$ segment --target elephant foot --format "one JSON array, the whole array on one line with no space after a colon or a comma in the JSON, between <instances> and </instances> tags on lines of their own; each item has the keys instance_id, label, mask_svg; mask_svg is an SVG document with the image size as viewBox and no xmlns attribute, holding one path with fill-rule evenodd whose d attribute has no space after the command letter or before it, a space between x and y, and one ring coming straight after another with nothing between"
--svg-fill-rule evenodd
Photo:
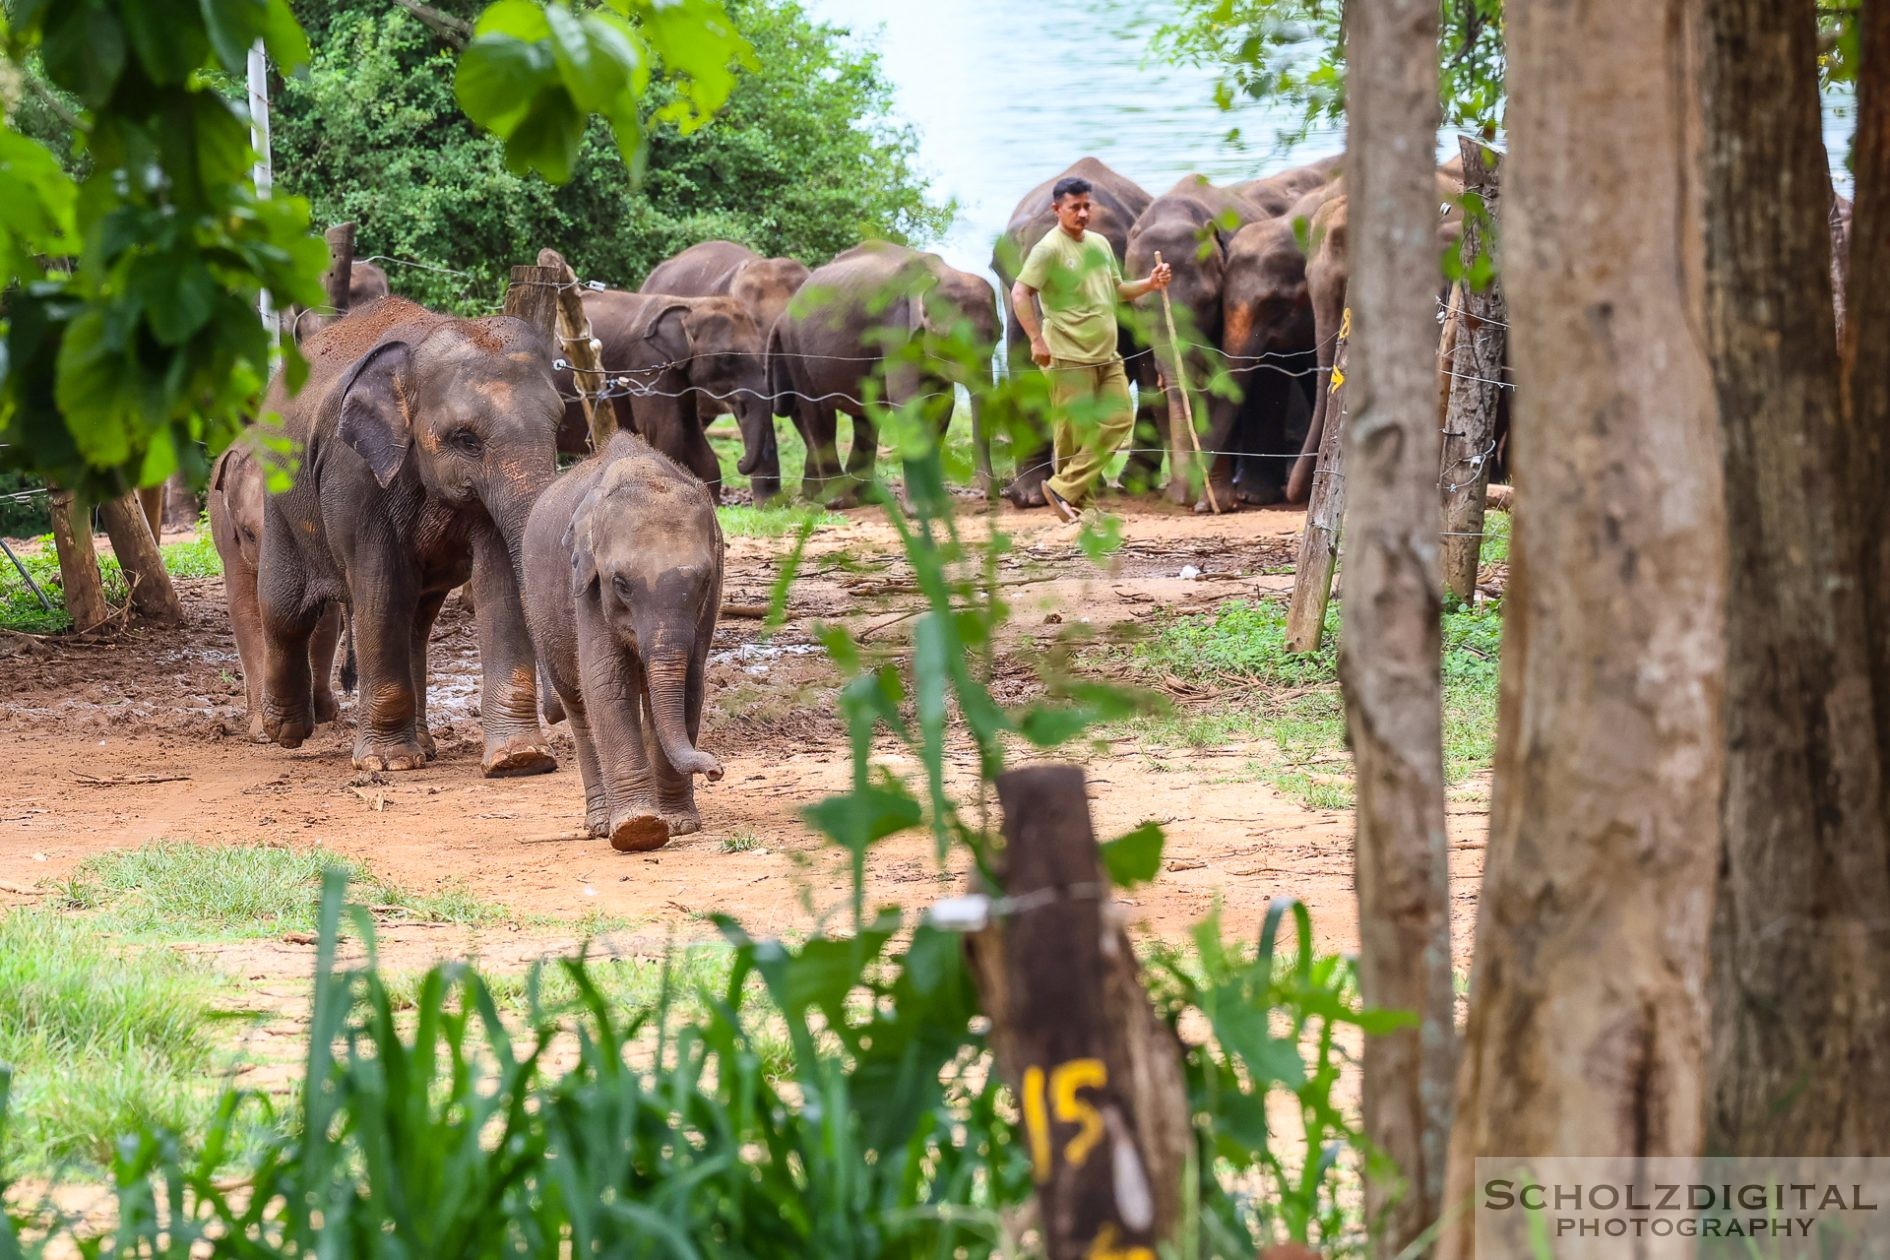
<instances>
[{"instance_id":1,"label":"elephant foot","mask_svg":"<svg viewBox=\"0 0 1890 1260\"><path fill-rule=\"evenodd\" d=\"M313 701L314 718L318 724L325 724L337 720L339 716L339 705L332 692L316 694Z\"/></svg>"},{"instance_id":2,"label":"elephant foot","mask_svg":"<svg viewBox=\"0 0 1890 1260\"><path fill-rule=\"evenodd\" d=\"M512 738L497 746L488 746L482 765L482 774L488 778L513 777L553 772L557 767L557 762L549 747L535 735L521 735Z\"/></svg>"},{"instance_id":3,"label":"elephant foot","mask_svg":"<svg viewBox=\"0 0 1890 1260\"><path fill-rule=\"evenodd\" d=\"M268 743L273 742L271 736L266 729L263 715L259 712L252 711L247 722L247 738L254 743Z\"/></svg>"},{"instance_id":4,"label":"elephant foot","mask_svg":"<svg viewBox=\"0 0 1890 1260\"><path fill-rule=\"evenodd\" d=\"M1220 513L1225 514L1239 511L1242 506L1241 497L1229 486L1215 485L1213 489L1213 500L1211 504L1205 492L1201 498L1194 503L1193 512L1199 515L1213 514L1217 506Z\"/></svg>"},{"instance_id":5,"label":"elephant foot","mask_svg":"<svg viewBox=\"0 0 1890 1260\"><path fill-rule=\"evenodd\" d=\"M1003 495L1012 505L1020 509L1040 508L1046 506L1042 480L1027 484L1015 481L1010 488Z\"/></svg>"},{"instance_id":6,"label":"elephant foot","mask_svg":"<svg viewBox=\"0 0 1890 1260\"><path fill-rule=\"evenodd\" d=\"M695 833L701 830L701 820L696 808L678 809L666 807L661 815L669 830L671 837Z\"/></svg>"},{"instance_id":7,"label":"elephant foot","mask_svg":"<svg viewBox=\"0 0 1890 1260\"><path fill-rule=\"evenodd\" d=\"M400 772L423 768L429 759L425 750L415 738L377 736L364 731L358 736L353 752L352 764L356 770Z\"/></svg>"},{"instance_id":8,"label":"elephant foot","mask_svg":"<svg viewBox=\"0 0 1890 1260\"><path fill-rule=\"evenodd\" d=\"M437 745L427 726L423 723L416 723L416 741L423 751L428 761L437 760Z\"/></svg>"},{"instance_id":9,"label":"elephant foot","mask_svg":"<svg viewBox=\"0 0 1890 1260\"><path fill-rule=\"evenodd\" d=\"M826 496L823 505L830 510L843 510L860 507L862 503L861 495L858 487L854 487L834 492Z\"/></svg>"},{"instance_id":10,"label":"elephant foot","mask_svg":"<svg viewBox=\"0 0 1890 1260\"><path fill-rule=\"evenodd\" d=\"M596 838L604 838L610 834L610 825L608 808L601 798L595 802L587 804L586 819L586 830L589 835Z\"/></svg>"},{"instance_id":11,"label":"elephant foot","mask_svg":"<svg viewBox=\"0 0 1890 1260\"><path fill-rule=\"evenodd\" d=\"M1282 502L1285 497L1283 489L1277 486L1264 484L1256 485L1242 484L1238 497L1242 502L1252 506L1261 507L1270 506Z\"/></svg>"},{"instance_id":12,"label":"elephant foot","mask_svg":"<svg viewBox=\"0 0 1890 1260\"><path fill-rule=\"evenodd\" d=\"M645 852L660 848L667 843L670 835L669 823L658 812L642 807L632 807L619 814L611 823L608 830L611 847L618 852Z\"/></svg>"},{"instance_id":13,"label":"elephant foot","mask_svg":"<svg viewBox=\"0 0 1890 1260\"><path fill-rule=\"evenodd\" d=\"M305 711L294 714L285 714L265 706L264 727L266 737L284 748L298 748L313 732L315 725L312 715Z\"/></svg>"},{"instance_id":14,"label":"elephant foot","mask_svg":"<svg viewBox=\"0 0 1890 1260\"><path fill-rule=\"evenodd\" d=\"M751 495L755 506L762 506L771 502L781 494L781 486L778 478L751 477L750 482Z\"/></svg>"}]
</instances>

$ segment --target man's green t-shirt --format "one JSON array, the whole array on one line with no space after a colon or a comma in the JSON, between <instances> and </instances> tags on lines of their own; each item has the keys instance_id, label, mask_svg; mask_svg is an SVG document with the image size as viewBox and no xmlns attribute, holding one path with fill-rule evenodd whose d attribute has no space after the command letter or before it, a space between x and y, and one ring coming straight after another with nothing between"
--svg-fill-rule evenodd
<instances>
[{"instance_id":1,"label":"man's green t-shirt","mask_svg":"<svg viewBox=\"0 0 1890 1260\"><path fill-rule=\"evenodd\" d=\"M1087 230L1079 241L1058 227L1049 231L1031 250L1019 275L1019 281L1038 292L1044 312L1044 338L1054 359L1077 364L1100 364L1118 357L1117 287L1123 277L1109 240Z\"/></svg>"}]
</instances>

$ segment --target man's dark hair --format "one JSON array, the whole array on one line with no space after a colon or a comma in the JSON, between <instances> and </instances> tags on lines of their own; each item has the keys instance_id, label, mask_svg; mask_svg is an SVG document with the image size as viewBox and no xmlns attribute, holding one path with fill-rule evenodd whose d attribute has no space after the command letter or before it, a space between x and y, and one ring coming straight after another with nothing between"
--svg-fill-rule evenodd
<instances>
[{"instance_id":1,"label":"man's dark hair","mask_svg":"<svg viewBox=\"0 0 1890 1260\"><path fill-rule=\"evenodd\" d=\"M1054 186L1052 198L1053 204L1060 201L1067 196L1085 195L1092 191L1092 184L1082 177L1070 176L1059 180Z\"/></svg>"}]
</instances>

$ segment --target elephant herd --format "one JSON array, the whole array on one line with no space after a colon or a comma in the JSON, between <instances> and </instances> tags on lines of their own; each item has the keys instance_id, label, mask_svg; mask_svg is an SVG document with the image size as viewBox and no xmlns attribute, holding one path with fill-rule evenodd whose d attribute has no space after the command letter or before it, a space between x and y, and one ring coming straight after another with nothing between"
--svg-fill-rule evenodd
<instances>
[{"instance_id":1,"label":"elephant herd","mask_svg":"<svg viewBox=\"0 0 1890 1260\"><path fill-rule=\"evenodd\" d=\"M581 296L613 388L629 397L631 428L593 454L571 374L540 332L515 317L449 317L388 294L385 274L357 263L344 315L299 314L294 326L309 371L294 395L278 375L263 403L300 461L291 487L268 493L261 442L239 441L214 466L208 509L247 690L250 738L294 748L339 713L331 673L344 643L343 688L360 683L353 761L358 769L402 772L435 756L427 721L427 656L432 627L449 592L470 582L478 628L485 775L549 772L556 764L542 721L570 720L584 789L587 830L624 850L652 848L699 827L693 779L721 777L720 763L696 744L723 574L719 466L702 430L720 414L735 414L745 448L739 466L761 501L782 489L775 417L790 417L807 447L801 493L829 504L850 504L872 479L879 438L863 399L913 405L944 431L956 385L969 386L974 443L988 477L980 388L1008 329L1011 372L1030 369L1015 313L1004 322L993 285L930 254L881 241L856 246L816 269L712 240L661 263L638 292L586 290ZM1154 484L1178 382L1220 381L1206 407L1210 481L1221 503L1263 503L1304 493L1301 471L1278 456L1315 449L1345 283L1345 196L1337 158L1224 188L1193 176L1155 197L1091 157L1027 194L997 244L992 266L1008 288L1027 252L1053 225L1048 190L1064 174L1091 181L1093 220L1132 274L1144 274L1158 251L1173 266L1177 337L1124 324L1119 346L1140 388L1139 433L1124 481ZM1050 452L1018 441L1010 499L1040 505ZM852 417L852 448L840 457L838 415ZM1439 203L1454 204L1453 172L1442 170ZM590 457L559 473L559 452Z\"/></svg>"}]
</instances>

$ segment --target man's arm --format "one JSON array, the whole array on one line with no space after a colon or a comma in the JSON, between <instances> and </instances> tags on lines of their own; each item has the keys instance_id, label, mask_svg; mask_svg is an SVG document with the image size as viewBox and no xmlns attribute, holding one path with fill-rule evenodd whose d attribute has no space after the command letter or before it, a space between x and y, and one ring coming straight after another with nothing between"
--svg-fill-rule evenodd
<instances>
[{"instance_id":1,"label":"man's arm","mask_svg":"<svg viewBox=\"0 0 1890 1260\"><path fill-rule=\"evenodd\" d=\"M1172 271L1169 265L1164 262L1155 266L1149 275L1141 280L1120 282L1117 287L1118 296L1124 301L1134 301L1152 292L1167 288L1172 278Z\"/></svg>"},{"instance_id":2,"label":"man's arm","mask_svg":"<svg viewBox=\"0 0 1890 1260\"><path fill-rule=\"evenodd\" d=\"M1019 279L1013 286L1011 292L1012 309L1020 326L1029 339L1033 360L1041 367L1048 367L1051 357L1047 344L1043 338L1041 324L1035 302L1037 291Z\"/></svg>"}]
</instances>

